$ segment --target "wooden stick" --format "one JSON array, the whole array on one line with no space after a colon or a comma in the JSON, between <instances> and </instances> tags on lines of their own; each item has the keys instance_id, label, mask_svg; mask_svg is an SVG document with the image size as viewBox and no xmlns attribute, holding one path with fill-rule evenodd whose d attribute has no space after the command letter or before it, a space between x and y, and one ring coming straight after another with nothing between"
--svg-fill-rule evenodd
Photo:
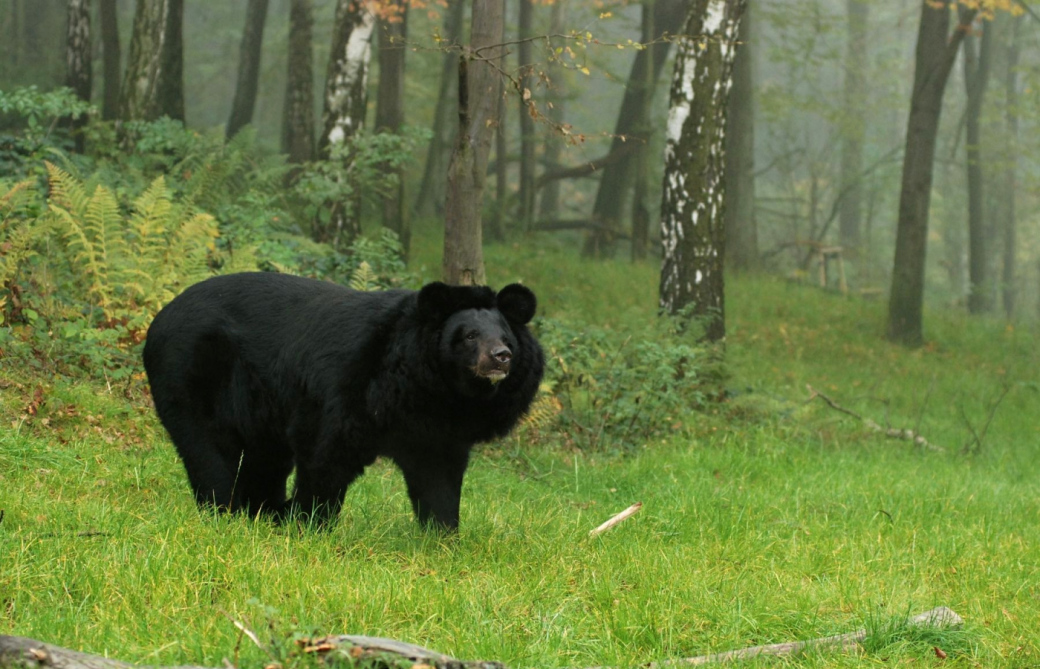
<instances>
[{"instance_id":1,"label":"wooden stick","mask_svg":"<svg viewBox=\"0 0 1040 669\"><path fill-rule=\"evenodd\" d=\"M785 656L795 654L808 649L827 649L838 648L842 650L850 650L856 647L866 638L868 633L866 629L861 629L854 632L810 640L757 646L714 654L650 664L650 669L659 669L681 665L692 666L748 659L758 656ZM919 626L946 627L956 627L963 624L963 619L952 610L943 605L910 618L907 624Z\"/></svg>"},{"instance_id":2,"label":"wooden stick","mask_svg":"<svg viewBox=\"0 0 1040 669\"><path fill-rule=\"evenodd\" d=\"M590 537L596 536L612 528L638 512L642 507L642 502L637 502L611 518L596 528L589 532Z\"/></svg>"}]
</instances>

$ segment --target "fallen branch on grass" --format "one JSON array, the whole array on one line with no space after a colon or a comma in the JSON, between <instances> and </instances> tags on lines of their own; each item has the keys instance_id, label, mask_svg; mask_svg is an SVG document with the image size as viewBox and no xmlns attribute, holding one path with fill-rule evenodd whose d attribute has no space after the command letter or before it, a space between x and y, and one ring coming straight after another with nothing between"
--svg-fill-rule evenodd
<instances>
[{"instance_id":1,"label":"fallen branch on grass","mask_svg":"<svg viewBox=\"0 0 1040 669\"><path fill-rule=\"evenodd\" d=\"M638 512L642 507L642 502L637 502L615 515L599 526L589 532L590 537L596 536L610 529Z\"/></svg>"},{"instance_id":2,"label":"fallen branch on grass","mask_svg":"<svg viewBox=\"0 0 1040 669\"><path fill-rule=\"evenodd\" d=\"M422 647L394 640L375 637L348 635L338 635L321 638L301 640L300 653L331 659L334 654L340 654L356 663L374 669L400 669L403 660L411 662L414 669L506 669L500 662L462 661ZM0 635L0 668L5 669L207 669L199 666L153 667L135 665L121 661L71 650L27 638Z\"/></svg>"},{"instance_id":3,"label":"fallen branch on grass","mask_svg":"<svg viewBox=\"0 0 1040 669\"><path fill-rule=\"evenodd\" d=\"M832 408L836 410L859 420L870 430L880 433L888 438L909 441L927 450L942 453L946 452L945 448L931 443L916 431L911 429L887 428L883 427L871 419L845 408L826 395L816 390L812 386L807 384L810 396L806 403L810 402L817 398L821 399Z\"/></svg>"},{"instance_id":4,"label":"fallen branch on grass","mask_svg":"<svg viewBox=\"0 0 1040 669\"><path fill-rule=\"evenodd\" d=\"M339 653L374 669L401 668L402 660L412 662L412 669L506 669L502 663L485 661L462 661L422 647L394 640L367 636L339 635L298 641L302 653L333 659L329 655ZM0 635L0 669L145 669L145 667L103 657L74 651L27 638ZM745 659L761 655L774 656L791 655L805 650L850 649L867 638L868 630L862 629L851 633L812 640L760 646L697 657L665 661L648 665L653 669L663 669L680 665L699 665ZM963 619L948 607L939 607L908 619L909 625L955 628L963 623ZM158 667L153 669L204 669L194 666Z\"/></svg>"},{"instance_id":5,"label":"fallen branch on grass","mask_svg":"<svg viewBox=\"0 0 1040 669\"><path fill-rule=\"evenodd\" d=\"M748 659L758 656L787 656L807 650L819 650L836 648L842 650L851 650L863 642L869 633L865 628L854 632L810 640L757 646L714 654L678 660L673 660L650 664L651 669L660 669L682 665L694 666L706 664ZM956 627L963 624L963 619L951 609L941 606L908 619L908 624L917 626L946 627Z\"/></svg>"}]
</instances>

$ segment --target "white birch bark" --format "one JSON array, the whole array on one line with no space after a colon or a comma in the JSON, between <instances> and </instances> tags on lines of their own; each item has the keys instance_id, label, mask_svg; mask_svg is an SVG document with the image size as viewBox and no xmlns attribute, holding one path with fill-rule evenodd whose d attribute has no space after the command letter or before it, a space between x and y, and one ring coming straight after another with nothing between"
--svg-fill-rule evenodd
<instances>
[{"instance_id":1,"label":"white birch bark","mask_svg":"<svg viewBox=\"0 0 1040 669\"><path fill-rule=\"evenodd\" d=\"M660 287L660 307L673 315L692 304L690 315L706 318L705 339L717 342L725 337L724 313L723 266L725 232L724 217L724 142L727 106L740 19L747 0L694 0L683 27L671 85L666 144L661 213L661 234L664 251Z\"/></svg>"},{"instance_id":2,"label":"white birch bark","mask_svg":"<svg viewBox=\"0 0 1040 669\"><path fill-rule=\"evenodd\" d=\"M371 42L377 19L365 0L338 0L337 5L332 48L328 65L324 98L323 131L319 147L322 157L328 159L334 147L345 143L360 130L364 123L367 102L366 89L371 53ZM333 203L328 227L318 235L319 240L338 246L346 245L360 234L360 196L355 193L344 201Z\"/></svg>"}]
</instances>

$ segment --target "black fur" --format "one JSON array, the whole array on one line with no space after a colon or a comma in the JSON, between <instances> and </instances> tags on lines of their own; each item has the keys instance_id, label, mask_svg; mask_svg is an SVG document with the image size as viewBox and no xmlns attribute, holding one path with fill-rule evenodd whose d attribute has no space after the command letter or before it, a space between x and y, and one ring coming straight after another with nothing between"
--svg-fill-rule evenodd
<instances>
[{"instance_id":1,"label":"black fur","mask_svg":"<svg viewBox=\"0 0 1040 669\"><path fill-rule=\"evenodd\" d=\"M357 292L331 283L272 273L247 273L216 277L193 286L169 303L153 320L144 349L144 362L158 414L182 458L198 504L284 517L288 513L312 514L321 523L336 517L347 488L379 455L391 458L403 472L413 508L419 520L452 529L458 526L462 482L472 445L505 435L527 410L537 390L545 366L541 348L526 327L536 308L535 295L516 283L497 293L486 287L454 287L432 282L418 291ZM286 479L295 466L296 492L286 501Z\"/></svg>"}]
</instances>

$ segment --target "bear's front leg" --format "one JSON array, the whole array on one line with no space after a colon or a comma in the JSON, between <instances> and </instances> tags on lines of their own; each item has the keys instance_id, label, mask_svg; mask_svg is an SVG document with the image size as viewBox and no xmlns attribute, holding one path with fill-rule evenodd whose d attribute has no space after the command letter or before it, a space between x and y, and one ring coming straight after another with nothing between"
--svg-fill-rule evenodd
<instances>
[{"instance_id":1,"label":"bear's front leg","mask_svg":"<svg viewBox=\"0 0 1040 669\"><path fill-rule=\"evenodd\" d=\"M413 511L420 524L426 527L432 526L451 532L457 531L459 523L459 512L463 478L468 464L468 451L463 454L436 460L397 460L404 476Z\"/></svg>"}]
</instances>

